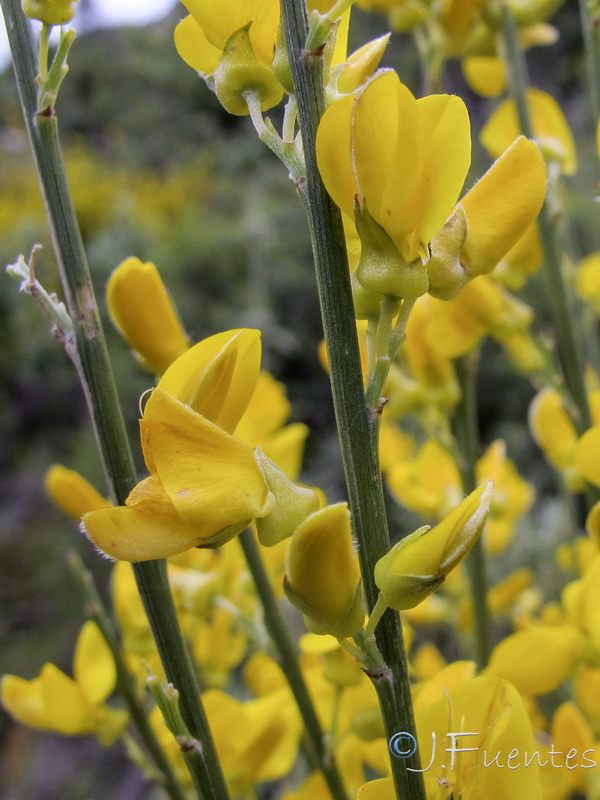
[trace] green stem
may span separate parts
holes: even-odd
[[[75,579],[85,603],[84,609],[87,616],[96,623],[113,656],[116,669],[118,691],[125,701],[132,721],[142,742],[155,765],[162,772],[164,789],[172,800],[185,800],[185,796],[178,784],[167,759],[149,723],[144,703],[137,693],[133,680],[124,662],[113,622],[96,589],[91,575],[86,569],[79,556],[74,552],[69,552],[67,562],[71,573]]]
[[[347,796],[335,759],[327,751],[324,734],[300,669],[294,643],[280,609],[251,530],[247,529],[238,537],[264,611],[264,619],[267,630],[277,649],[283,670],[304,722],[310,751],[310,760],[322,771],[334,800],[346,800]]]
[[[108,484],[115,500],[122,504],[136,482],[136,474],[111,366],[99,317],[88,264],[69,191],[58,134],[57,118],[53,106],[37,111],[34,52],[28,26],[17,0],[1,0],[11,47],[19,94],[45,201],[68,312],[73,322],[79,374],[86,397]],[[166,564],[163,560],[133,564],[135,577],[166,673],[181,694],[193,735],[201,739],[206,755],[205,799],[226,800],[228,793],[201,704],[193,670],[179,626],[166,574]]]
[[[457,359],[455,365],[458,381],[461,388],[461,401],[457,407],[454,422],[454,429],[459,455],[459,466],[462,478],[464,493],[471,493],[476,487],[476,463],[479,456],[479,435],[477,419],[477,410],[476,389],[479,352],[476,351]],[[490,621],[487,600],[487,581],[485,557],[481,538],[478,538],[466,561],[471,589],[471,596],[474,612],[475,638],[475,657],[480,670],[486,666],[490,653]]]
[[[580,15],[582,32],[586,55],[588,82],[591,108],[595,124],[598,124],[600,117],[600,4],[595,0],[579,0]]]
[[[359,544],[358,551],[368,611],[376,604],[378,592],[374,579],[374,565],[390,548],[377,447],[377,430],[366,409],[345,241],[340,213],[326,192],[318,173],[315,142],[317,126],[325,107],[321,56],[306,51],[307,22],[305,4],[296,0],[282,0],[282,17],[297,97],[306,168],[306,185],[303,192],[311,235],[330,371],[333,399],[355,536]],[[388,737],[401,730],[415,735],[415,727],[405,649],[398,615],[388,610],[377,628],[378,645],[390,670],[394,701],[382,709]],[[397,795],[405,800],[426,800],[422,774],[409,772],[405,768],[419,769],[419,756],[415,754],[404,762],[393,759],[392,769]]]
[[[580,348],[572,310],[572,299],[567,289],[562,270],[562,258],[556,223],[549,204],[546,200],[537,219],[544,256],[544,280],[547,287],[547,295],[557,334],[559,356],[567,387],[576,409],[574,424],[580,434],[592,425],[580,354]],[[515,104],[522,133],[529,138],[534,138],[527,102],[527,93],[528,80],[525,62],[518,44],[515,25],[508,5],[503,5],[503,33],[507,62],[510,93]]]

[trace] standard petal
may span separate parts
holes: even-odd
[[[209,42],[222,51],[228,39],[232,34],[251,22],[250,37],[253,49],[257,57],[267,65],[272,62],[279,23],[279,0],[245,0],[241,3],[237,0],[222,0],[217,4],[207,0],[184,0],[183,4],[203,30]]]
[[[177,359],[164,374],[157,387],[228,432],[234,431],[254,393],[260,371],[261,351],[260,331],[252,329],[235,329],[212,336],[200,342]],[[145,420],[152,403],[151,396],[144,414]]]
[[[415,257],[429,242],[450,215],[457,201],[470,165],[471,155],[471,140],[469,115],[465,104],[459,97],[447,95],[432,95],[416,101],[423,130],[426,134],[423,169],[419,197],[420,215],[409,257]]]
[[[116,671],[114,659],[109,648],[98,627],[93,621],[89,620],[83,625],[78,638],[73,661],[73,675],[89,702],[93,705],[97,705],[103,702],[114,690],[116,681]]]
[[[461,261],[473,276],[490,272],[500,260],[520,238],[538,214],[544,201],[546,186],[546,168],[538,146],[524,137],[519,137],[466,195],[461,202],[468,219],[468,236],[461,254]]]
[[[350,96],[337,101],[326,110],[319,124],[316,140],[317,160],[320,174],[327,191],[333,200],[350,218],[354,220],[354,204],[357,191],[352,168],[351,147],[351,120],[355,98]]]
[[[385,70],[368,83],[357,99],[353,127],[353,149],[354,167],[360,194],[365,200],[369,212],[403,250],[403,238],[416,226],[418,211],[415,207],[415,198],[422,171],[422,135],[417,110],[417,102],[407,87],[400,82],[395,72]]]
[[[174,33],[175,46],[180,57],[192,68],[204,74],[212,74],[217,68],[222,55],[222,50],[216,47],[208,41],[201,27],[191,14],[176,25]]]
[[[217,531],[240,522],[262,516],[268,511],[272,499],[252,449],[161,390],[156,388],[147,406],[144,417],[147,445],[152,455],[158,476],[169,498],[173,503],[182,521],[187,524],[209,527]]]

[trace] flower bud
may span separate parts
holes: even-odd
[[[121,263],[112,273],[107,284],[106,296],[109,313],[113,322],[119,331],[148,368],[161,375],[189,346],[189,341],[180,323],[168,293],[154,264],[150,262],[144,263],[136,257],[130,257]]]
[[[391,36],[389,33],[367,43],[350,55],[343,66],[338,81],[338,92],[345,94],[352,93],[362,86],[368,78],[372,75],[379,64]]]
[[[284,589],[290,602],[304,614],[305,624],[310,631],[317,634],[330,634],[338,638],[346,638],[354,635],[361,629],[364,619],[360,582],[353,548],[349,512],[344,502],[320,510],[312,514],[300,524],[292,537],[288,553]]]
[[[77,472],[66,468],[58,464],[50,467],[45,477],[45,489],[47,494],[56,506],[74,519],[79,521],[84,513],[111,506],[111,502],[102,496]]]
[[[73,3],[77,0],[22,0],[22,9],[25,16],[29,18],[38,20],[49,25],[63,25],[73,20],[74,13]]]
[[[263,454],[260,448],[256,448],[255,455],[266,482],[275,499],[273,510],[266,517],[256,520],[257,535],[262,546],[273,546],[292,535],[300,523],[319,508],[319,499],[316,493],[311,489],[301,487],[292,482],[279,467]]]
[[[368,212],[366,205],[360,206],[355,207],[355,218],[357,230],[361,240],[361,253],[356,272],[357,281],[366,289],[385,295],[402,298],[415,298],[425,294],[428,288],[427,270],[420,258],[408,263],[402,256],[393,240]]]
[[[480,534],[486,521],[493,493],[493,484],[489,482],[475,490],[431,530],[426,525],[400,541],[375,565],[375,581],[387,605],[399,611],[413,608],[441,585],[447,575],[470,551]]]
[[[230,113],[241,116],[249,114],[248,107],[244,94],[251,92],[257,93],[260,99],[261,110],[266,111],[279,103],[283,95],[283,89],[274,76],[272,70],[257,58],[251,44],[249,33],[251,22],[232,34],[227,41],[218,68],[214,73],[215,89],[218,99],[226,110]]]

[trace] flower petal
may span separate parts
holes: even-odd
[[[97,705],[103,702],[114,690],[116,682],[116,671],[114,659],[107,644],[95,622],[89,620],[83,626],[78,637],[73,664],[73,671],[74,677],[88,700],[93,705]]]
[[[254,392],[260,371],[261,351],[260,331],[251,329],[237,329],[217,334],[200,342],[178,358],[164,374],[157,387],[228,432],[233,431],[243,415]]]
[[[540,211],[544,200],[546,185],[546,171],[543,159],[537,145],[524,137],[519,137],[466,195],[461,202],[468,219],[468,236],[461,254],[461,261],[473,276],[489,272],[521,237]]]
[[[205,528],[209,526],[216,531],[241,522],[263,516],[269,509],[272,499],[252,449],[160,389],[155,389],[147,405],[144,416],[145,436],[162,485],[184,523]]]
[[[327,191],[336,204],[352,219],[354,219],[354,203],[357,190],[352,167],[351,148],[351,121],[355,97],[348,96],[332,104],[324,113],[318,127],[316,143],[318,168]]]
[[[426,246],[452,212],[461,191],[471,161],[471,141],[469,116],[465,104],[459,97],[448,95],[430,95],[417,101],[418,110],[425,139],[423,172],[421,177],[419,219],[413,249],[415,254],[422,244]]]
[[[203,30],[193,16],[189,15],[177,24],[174,33],[174,41],[179,56],[192,68],[206,75],[211,74],[217,69],[222,55],[222,50],[216,47],[208,41]]]
[[[92,512],[82,518],[82,530],[95,545],[109,557],[118,560],[135,562],[168,557],[192,548],[206,546],[214,532],[214,526],[206,527],[195,527],[162,519],[128,507],[115,507]]]

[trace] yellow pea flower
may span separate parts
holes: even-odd
[[[253,785],[260,782],[279,780],[289,773],[297,757],[302,730],[301,721],[288,687],[244,703],[216,689],[204,692],[202,698],[217,751],[232,796],[236,797],[248,794]],[[232,731],[238,731],[240,735],[232,735]]]
[[[543,389],[534,399],[529,409],[529,424],[533,437],[551,463],[561,472],[566,483],[572,492],[581,492],[584,488],[583,478],[595,485],[600,485],[600,472],[597,466],[597,448],[599,440],[600,410],[600,391],[596,389],[588,394],[592,419],[595,424],[579,439],[574,425],[567,413],[559,393],[552,388]]]
[[[320,172],[328,192],[346,215],[356,219],[362,242],[362,251],[357,273],[360,283],[366,288],[382,293],[405,297],[415,297],[427,291],[428,281],[423,261],[428,257],[428,244],[450,214],[456,202],[470,163],[470,125],[466,108],[459,98],[446,95],[435,95],[416,100],[393,71],[381,71],[354,97],[343,98],[329,107],[322,118],[317,135],[317,153]],[[395,262],[390,269],[386,263],[390,259]]]
[[[575,279],[575,285],[578,293],[583,299],[587,300],[598,314],[600,314],[600,250],[591,254],[585,258],[579,263]]]
[[[467,217],[468,231],[465,243],[460,253],[460,261],[470,277],[490,272],[496,265],[518,241],[537,216],[543,204],[546,188],[546,169],[540,152],[535,143],[521,136],[517,132],[495,156],[496,160],[485,174],[463,198],[460,203]]]
[[[69,677],[51,663],[45,664],[38,677],[28,681],[13,675],[5,675],[2,680],[1,691],[2,704],[8,713],[18,721],[31,727],[54,731],[67,735],[95,735],[103,746],[109,746],[121,735],[128,719],[127,712],[107,707],[104,702],[114,689],[116,682],[116,671],[112,655],[95,623],[89,621],[81,628],[76,647],[73,665],[74,678]]]
[[[574,459],[574,465],[580,475],[595,486],[600,486],[600,426],[596,425],[591,428],[584,433],[575,446]]]
[[[573,670],[581,657],[584,643],[583,637],[577,629],[569,625],[553,626],[537,625],[517,632],[503,639],[492,652],[486,672],[511,681],[517,689],[525,695],[534,696],[545,694],[557,688]]]
[[[308,426],[298,422],[284,425],[291,412],[291,405],[286,397],[284,386],[266,371],[262,371],[259,375],[254,392],[235,430],[235,437],[251,446],[259,446],[266,456],[276,463],[291,480],[296,480],[300,472],[304,444],[308,433]]]
[[[375,566],[375,581],[386,605],[398,611],[413,608],[440,586],[448,573],[457,566],[473,547],[485,524],[493,493],[493,484],[489,483],[473,491],[437,525],[432,529],[424,527],[400,540]]]
[[[101,509],[85,515],[82,521],[83,530],[98,548],[113,558],[134,561],[165,557],[195,547],[219,546],[243,530],[252,520],[269,512],[274,502],[253,449],[227,432],[236,427],[252,394],[260,367],[260,345],[258,331],[232,331],[206,340],[187,351],[170,366],[148,400],[140,425],[145,462],[151,474],[134,488],[126,500],[125,506]]]
[[[433,439],[428,439],[415,458],[399,462],[389,468],[386,477],[388,487],[393,497],[403,505],[416,511],[427,519],[441,519],[447,511],[455,507],[463,495],[460,473],[453,457],[440,443]]]
[[[364,619],[360,582],[355,555],[353,551],[349,511],[344,502],[317,511],[305,519],[294,532],[289,546],[284,587],[288,599],[304,614],[305,624],[310,631],[317,634],[330,634],[340,638],[346,638],[355,634],[361,629]]]
[[[483,97],[497,97],[503,93],[506,83],[506,69],[503,59],[495,55],[473,55],[463,58],[461,64],[464,77],[471,88]]]
[[[78,472],[68,469],[61,465],[55,464],[50,467],[46,474],[44,483],[46,492],[55,505],[78,522],[84,513],[111,506],[111,502],[98,493]]]
[[[575,144],[566,119],[557,102],[548,94],[538,90],[530,89],[527,93],[527,99],[530,112],[534,137],[547,160],[557,162],[564,174],[573,174],[577,168]],[[505,149],[521,132],[513,100],[506,100],[499,106],[483,128],[480,139],[482,144],[492,157],[498,157]]]
[[[523,760],[526,753],[528,758],[537,750],[532,729],[523,701],[514,687],[506,681],[490,676],[480,676],[448,690],[434,702],[416,712],[417,733],[427,797],[433,800],[446,800],[457,796],[464,800],[504,800],[509,797],[515,800],[542,800],[539,772],[539,763],[534,757],[525,770]],[[365,783],[359,790],[356,800],[394,800],[395,796],[391,777]]]
[[[498,263],[493,272],[493,278],[510,291],[518,291],[524,286],[529,276],[537,272],[543,261],[543,252],[536,223],[530,225],[521,237]]]
[[[218,98],[228,112],[238,115],[245,115],[249,113],[244,93],[253,92],[258,93],[262,110],[265,111],[279,103],[283,95],[283,88],[276,79],[271,68],[275,51],[279,21],[279,3],[275,0],[227,0],[218,4],[204,0],[185,0],[183,4],[190,14],[175,29],[175,44],[179,54],[188,64],[205,76],[210,76]]]
[[[424,299],[429,306],[425,334],[429,346],[447,358],[455,358],[468,352],[474,347],[483,336],[490,335],[502,342],[517,334],[523,334],[528,330],[533,319],[533,312],[531,308],[504,290],[486,275],[481,275],[467,283],[456,297],[443,301],[432,297]]]
[[[492,554],[498,554],[504,550],[512,538],[517,519],[529,510],[534,500],[534,488],[521,478],[514,464],[506,457],[506,445],[502,440],[496,440],[489,447],[485,453],[478,461],[476,467],[477,482],[481,483],[485,480],[492,480],[495,490],[485,534],[485,549]]]
[[[121,263],[110,276],[107,286],[106,295],[108,310],[114,324],[140,358],[143,364],[156,373],[162,374],[173,361],[189,348],[189,340],[182,328],[171,300],[155,265],[150,262],[144,263],[136,257],[130,257]]]

